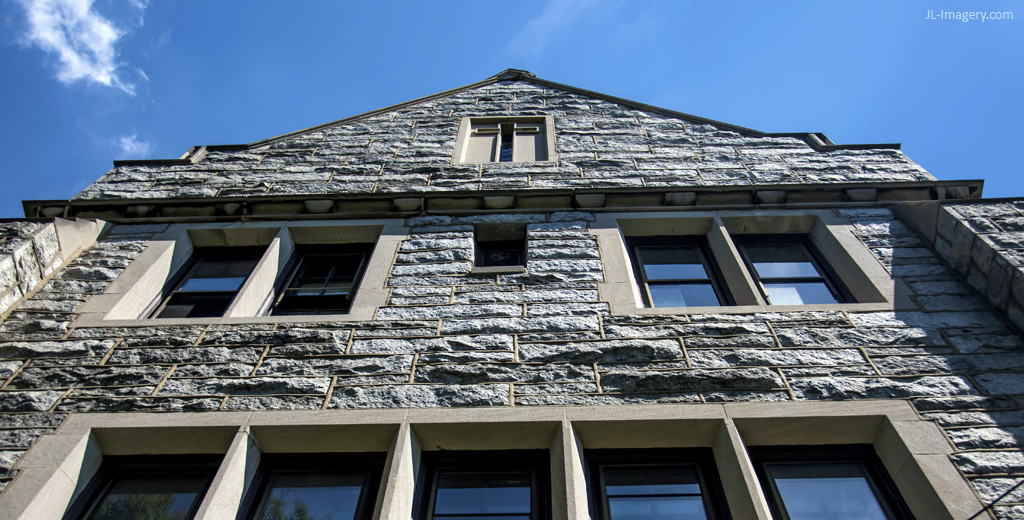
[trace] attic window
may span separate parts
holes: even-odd
[[[525,116],[523,117],[467,117],[463,118],[455,151],[454,163],[537,162],[547,162],[556,160],[552,116]]]

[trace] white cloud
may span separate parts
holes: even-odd
[[[64,83],[86,81],[120,89],[133,96],[136,87],[122,78],[118,72],[119,66],[115,43],[128,32],[127,28],[119,27],[93,10],[93,0],[18,0],[27,13],[28,25],[24,37],[25,43],[56,55],[58,62],[57,78]],[[142,21],[142,14],[148,3],[144,0],[129,0],[129,6],[137,12],[139,26]]]
[[[581,20],[593,19],[595,11],[603,11],[608,5],[604,5],[598,0],[550,0],[539,15],[530,20],[508,45],[507,50],[510,54],[525,56],[534,56],[539,55],[552,38],[564,36],[573,25]]]
[[[139,159],[148,158],[151,153],[152,144],[147,141],[138,139],[137,133],[130,135],[123,135],[118,138],[115,143],[120,149],[123,157],[127,159]]]

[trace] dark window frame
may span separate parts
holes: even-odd
[[[269,312],[272,315],[315,315],[338,314],[322,312],[323,308],[343,308],[342,315],[349,312],[369,263],[375,244],[333,244],[329,245],[299,245],[285,270],[289,274],[282,278],[276,289],[274,299]],[[336,295],[289,295],[291,286],[302,269],[307,257],[326,256],[361,255],[360,263],[353,278],[352,288],[344,299]],[[308,302],[316,303],[318,308],[318,312],[289,313],[281,312],[290,308],[305,308]]]
[[[783,243],[801,245],[810,262],[818,272],[819,277],[765,277],[772,282],[788,283],[823,282],[838,304],[856,303],[856,300],[842,282],[838,274],[825,259],[809,235],[799,234],[774,234],[752,235],[735,234],[731,236],[743,263],[755,284],[768,305],[777,305],[770,302],[769,296],[761,277],[757,272],[744,249],[745,244],[773,244]]]
[[[758,479],[774,518],[778,520],[790,520],[774,482],[769,476],[766,464],[775,463],[860,463],[868,476],[867,482],[884,513],[891,520],[911,520],[915,519],[891,477],[878,457],[872,445],[864,444],[846,445],[794,446],[747,447],[748,451]]]
[[[547,449],[534,450],[468,451],[451,451],[423,452],[414,502],[415,520],[433,520],[438,477],[439,473],[446,470],[487,472],[492,471],[529,471],[531,478],[531,509],[530,520],[550,520],[552,507],[551,496],[550,455]]]
[[[475,241],[474,262],[474,267],[524,266],[526,265],[526,253],[527,249],[526,238],[521,239],[507,240],[481,240]],[[502,251],[512,251],[517,255],[518,261],[514,263],[490,263],[485,261],[486,253],[491,252],[500,252]]]
[[[626,245],[645,307],[656,308],[650,293],[650,286],[652,282],[648,279],[639,248],[667,248],[683,246],[691,246],[696,247],[705,271],[708,275],[707,279],[660,279],[652,281],[654,285],[666,285],[677,284],[696,285],[706,283],[710,284],[719,301],[719,306],[735,306],[735,301],[725,281],[724,277],[705,236],[701,235],[665,235],[646,237],[627,237]]]
[[[238,510],[236,520],[251,520],[261,513],[275,472],[343,469],[366,473],[364,485],[354,517],[355,520],[371,520],[381,488],[381,484],[387,453],[301,453],[268,453],[261,456],[260,462],[251,484]]]
[[[266,252],[267,246],[248,246],[238,247],[224,246],[222,247],[210,247],[194,248],[189,259],[173,278],[173,283],[165,285],[158,300],[156,307],[148,316],[152,319],[157,319],[171,301],[176,295],[189,296],[219,295],[223,296],[232,295],[220,316],[231,306],[240,291],[254,271],[260,260]],[[203,260],[208,258],[250,260],[254,259],[253,268],[241,283],[237,289],[230,291],[181,291]],[[206,317],[212,316],[195,316],[189,318]]]
[[[592,518],[596,520],[611,520],[607,495],[601,468],[612,466],[619,467],[659,467],[692,465],[696,467],[702,493],[702,500],[709,519],[716,520],[731,520],[731,516],[711,448],[651,448],[649,449],[588,449],[584,450],[589,505]]]
[[[142,476],[158,475],[163,476],[206,475],[206,481],[201,492],[197,496],[186,515],[185,520],[192,519],[202,503],[223,460],[223,455],[175,455],[171,456],[132,455],[128,456],[105,456],[97,472],[63,515],[63,520],[82,520],[88,518],[100,504],[117,480],[135,475]]]

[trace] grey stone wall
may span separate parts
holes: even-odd
[[[38,287],[42,280],[51,275],[63,260],[57,236],[56,228],[53,223],[39,223],[20,221],[0,222],[0,318],[6,315],[12,306]]]
[[[934,231],[930,229],[934,248],[954,269],[965,277],[969,285],[979,292],[996,308],[1002,311],[1019,330],[1024,330],[1024,201],[1009,202],[979,202],[945,205],[939,207]]]
[[[360,120],[303,133],[259,148],[238,152],[212,152],[196,164],[169,166],[117,166],[75,197],[79,199],[136,199],[279,195],[383,194],[560,188],[659,188],[700,186],[914,181],[935,179],[897,149],[816,151],[801,139],[790,137],[750,137],[708,124],[693,123],[523,81],[496,83]],[[452,165],[452,157],[460,121],[463,116],[552,114],[555,124],[559,163]]]
[[[280,324],[108,327],[77,327],[75,309],[91,296],[100,293],[165,225],[117,225],[14,310],[0,326],[0,486],[17,476],[13,465],[38,436],[55,429],[69,413],[405,407],[598,405],[741,401],[904,399],[942,427],[956,451],[953,460],[986,502],[996,498],[1023,478],[1024,392],[1024,340],[916,234],[884,208],[837,210],[855,224],[857,236],[899,281],[914,309],[891,312],[816,311],[652,316],[612,316],[596,290],[605,268],[588,225],[594,215],[585,212],[474,216],[428,216],[408,219],[412,234],[400,246],[387,281],[391,296],[372,321]],[[483,276],[471,273],[473,225],[491,221],[519,223],[528,228],[528,273]],[[1020,518],[1023,498],[1019,492],[1003,499],[995,509],[1000,518]]]

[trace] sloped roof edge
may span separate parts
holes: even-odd
[[[179,159],[118,160],[114,161],[114,167],[135,165],[146,166],[177,165],[197,163],[210,151],[242,151],[259,147],[281,140],[333,126],[352,122],[454,94],[504,81],[524,81],[538,85],[562,90],[626,106],[635,109],[681,119],[694,123],[707,124],[746,135],[757,137],[789,137],[801,139],[817,151],[871,149],[899,149],[901,145],[897,143],[857,144],[836,145],[821,132],[770,133],[626,99],[539,78],[529,71],[510,68],[484,80],[344,118],[246,144],[194,146]]]

